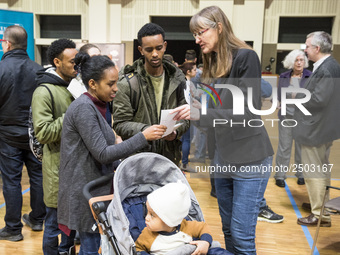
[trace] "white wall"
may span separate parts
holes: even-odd
[[[267,0],[266,3],[267,5],[265,11],[264,32],[263,43],[278,43],[279,27],[279,23],[280,17],[335,17],[332,34],[333,39],[333,43],[338,44],[340,43],[340,19],[340,0],[277,0],[269,1]],[[285,47],[283,44],[281,47]]]
[[[94,43],[115,43],[128,42],[127,52],[132,50],[132,41],[136,39],[138,30],[146,23],[150,21],[150,16],[192,16],[203,8],[212,5],[217,5],[224,11],[231,22],[235,33],[241,40],[254,41],[254,48],[260,57],[263,43],[272,44],[278,44],[279,21],[280,16],[300,17],[307,16],[334,16],[335,20],[332,33],[334,44],[340,44],[340,0],[7,0],[0,0],[0,8],[31,12],[37,15],[58,14],[62,15],[73,14],[81,15],[82,25],[81,31],[82,39]],[[37,45],[48,45],[55,39],[41,39],[39,31],[39,19],[35,17],[35,37]],[[285,44],[279,44],[277,49],[290,49],[299,48],[299,45]]]

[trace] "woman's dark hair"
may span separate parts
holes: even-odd
[[[108,57],[106,56],[101,55],[95,56],[90,57],[87,53],[81,52],[80,52],[76,55],[75,60],[75,62],[77,70],[81,73],[82,80],[86,88],[88,89],[89,85],[88,84],[89,80],[92,79],[98,82],[103,78],[104,71],[109,68],[115,66],[114,62]]]
[[[180,70],[181,69],[185,76],[186,74],[187,76],[187,72],[192,70],[193,68],[196,64],[197,63],[191,62],[184,62],[182,65],[178,66]]]

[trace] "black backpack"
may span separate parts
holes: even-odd
[[[29,146],[32,152],[37,159],[41,162],[42,162],[43,152],[43,144],[40,143],[37,139],[35,135],[34,130],[32,115],[32,108],[30,105],[29,113],[28,126],[29,142]],[[51,90],[45,85],[38,85],[44,87],[49,91],[51,98],[52,105],[52,109],[53,119],[54,117],[54,99]]]
[[[136,73],[130,73],[125,75],[126,80],[127,80],[130,87],[130,102],[134,112],[134,114],[136,113],[138,108],[140,96],[140,90],[138,76]]]

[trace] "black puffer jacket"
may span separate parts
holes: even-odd
[[[32,95],[36,87],[35,79],[37,70],[42,69],[42,67],[30,59],[24,49],[15,49],[5,53],[0,62],[0,139],[9,145],[23,149],[29,149],[28,140],[28,124],[29,108],[31,104]]]

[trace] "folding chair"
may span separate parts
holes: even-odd
[[[324,213],[324,210],[327,209],[327,212],[330,214],[340,214],[340,197],[335,198],[330,200],[327,202],[325,202],[326,197],[328,196],[330,191],[329,190],[330,188],[340,190],[340,188],[332,186],[327,186],[326,189],[321,210],[320,217],[318,221],[318,223],[316,231],[314,238],[313,245],[311,253],[311,255],[313,255],[317,240],[321,222],[321,215],[325,214]]]

